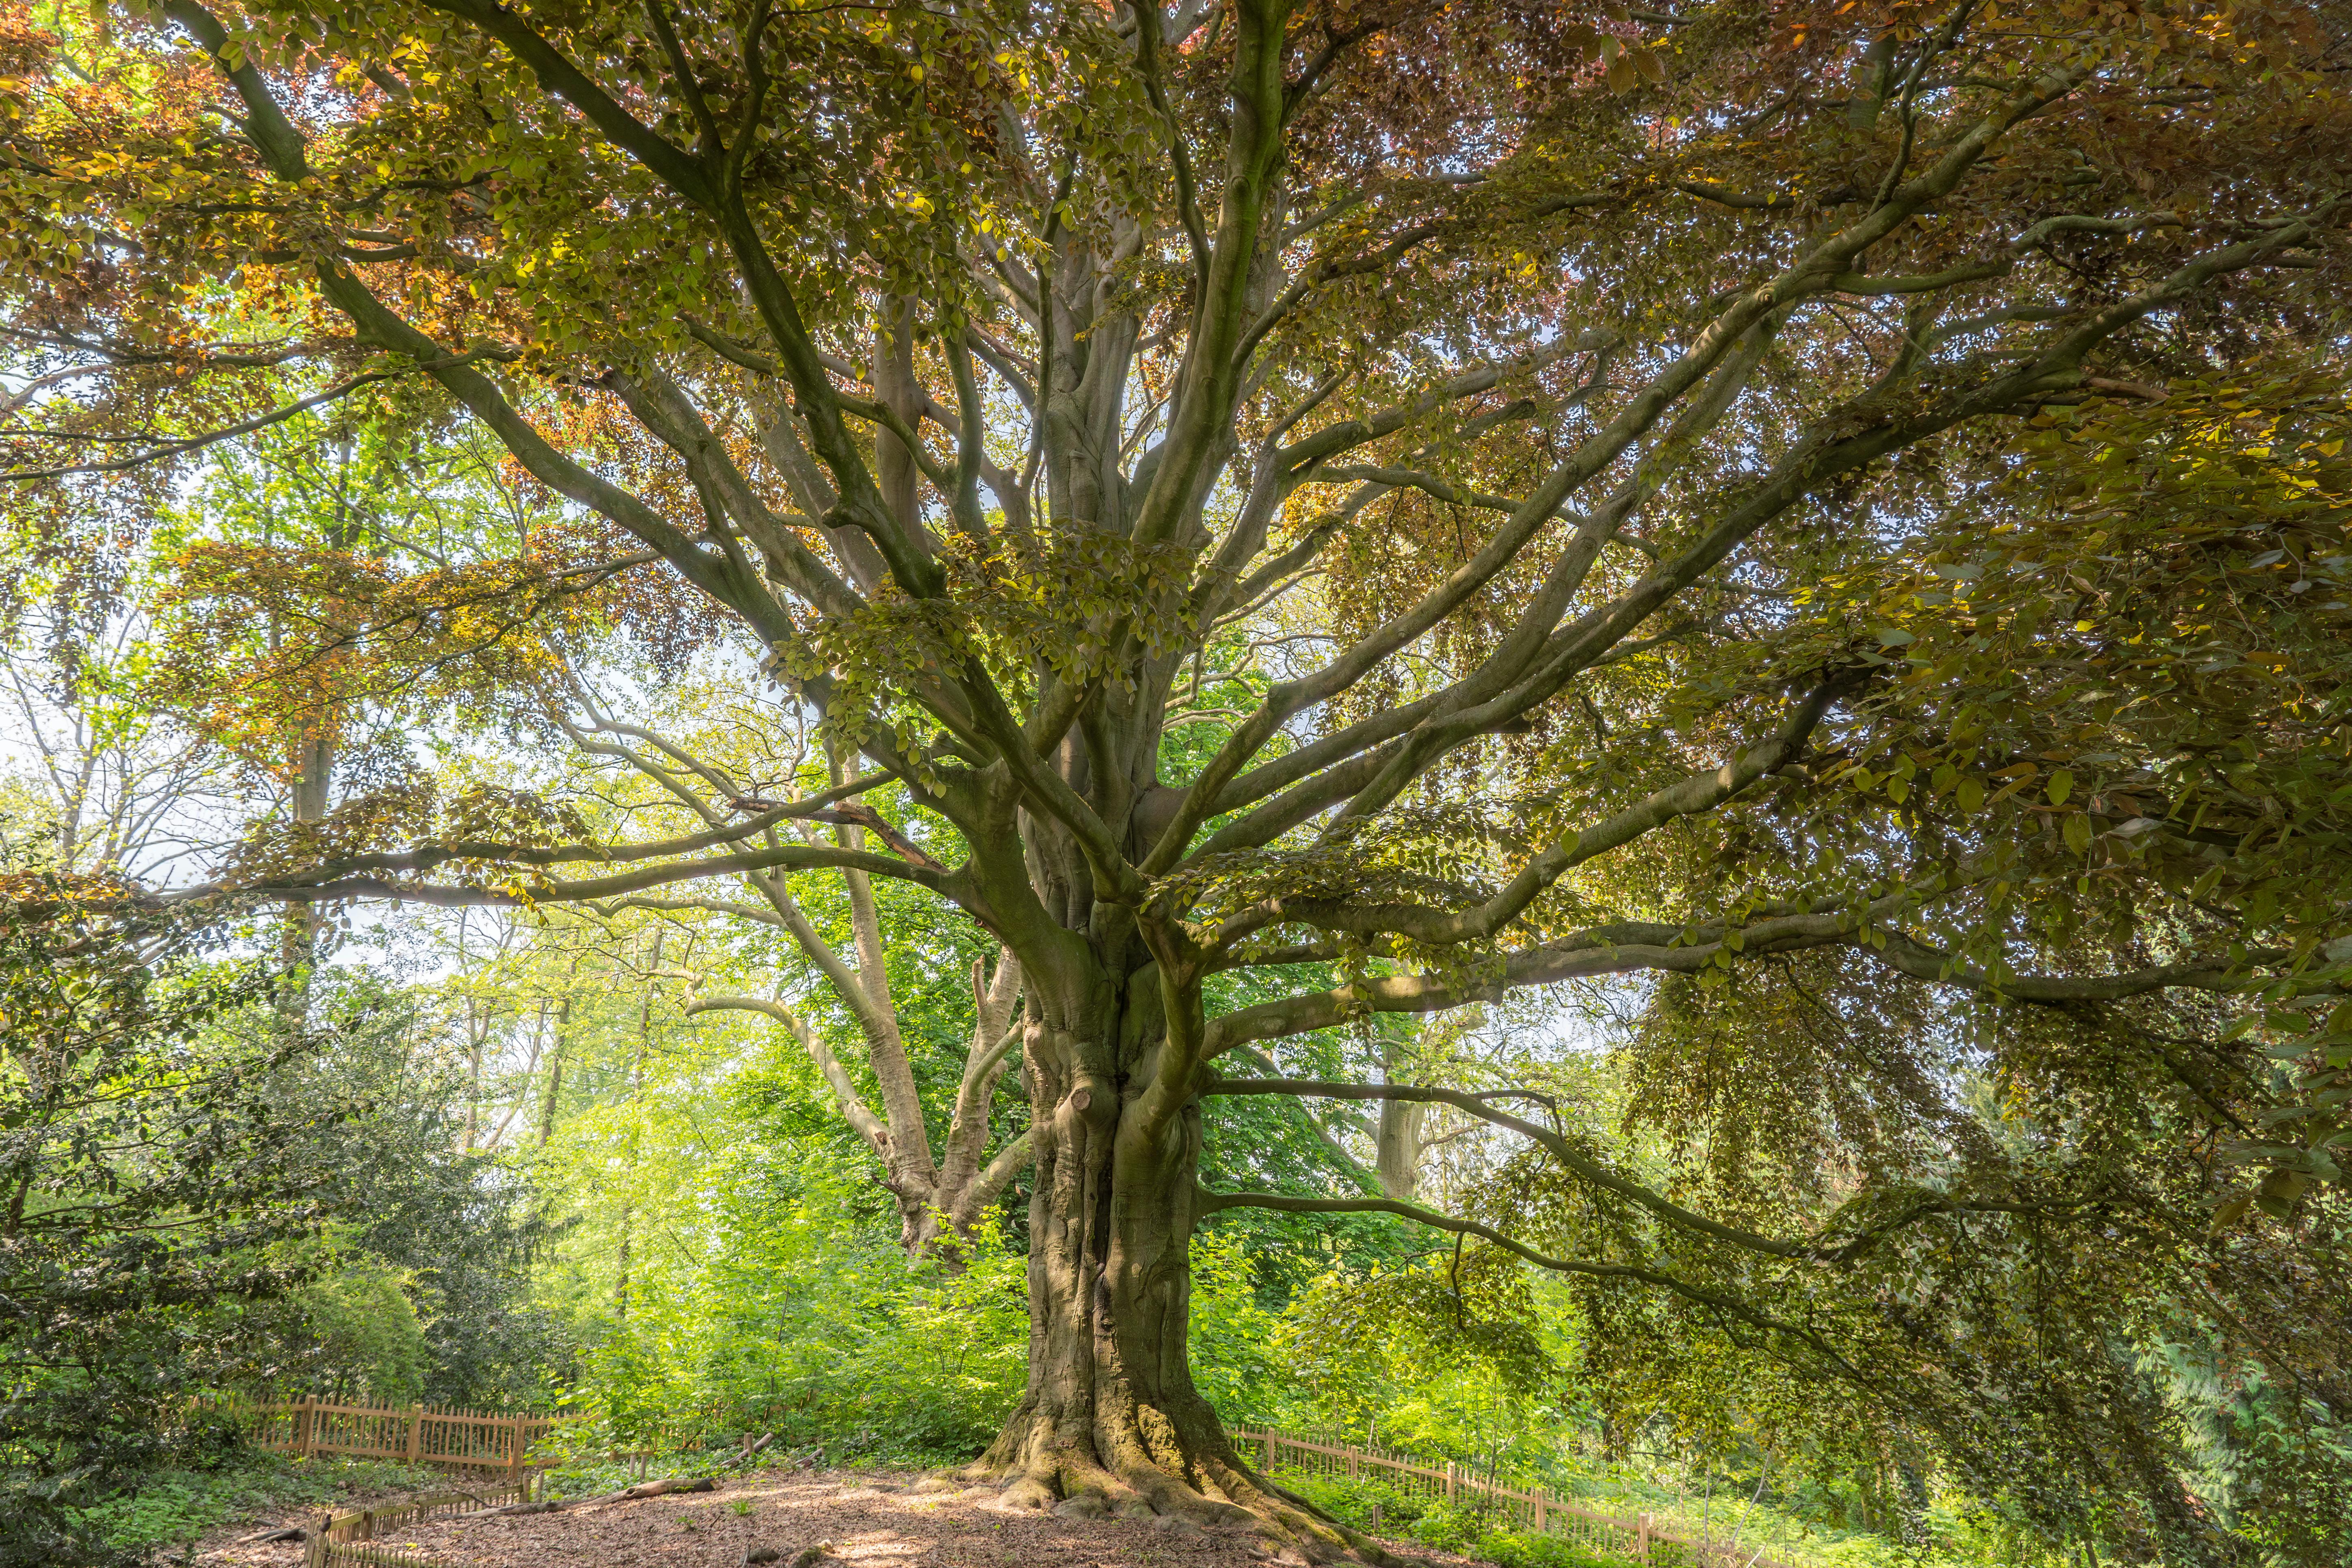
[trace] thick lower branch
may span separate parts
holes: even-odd
[[[578,881],[551,880],[499,887],[408,883],[376,875],[342,875],[343,869],[379,866],[400,870],[408,856],[358,856],[295,878],[265,879],[232,889],[223,884],[208,884],[170,896],[169,902],[184,902],[236,890],[298,901],[373,898],[446,906],[520,907],[551,902],[574,902],[612,898],[677,881],[777,868],[852,868],[917,882],[946,894],[946,875],[883,856],[799,845],[784,845],[766,849],[710,858]]]
[[[1356,901],[1311,904],[1286,900],[1284,915],[1323,929],[1365,933],[1391,931],[1430,943],[1451,943],[1490,935],[1524,911],[1541,894],[1574,868],[1635,840],[1674,820],[1714,810],[1769,774],[1796,759],[1833,701],[1855,682],[1843,675],[1820,683],[1769,739],[1719,767],[1690,775],[1556,843],[1532,858],[1502,890],[1473,910],[1448,911],[1419,906]]]
[[[2286,952],[2270,948],[2250,952],[2240,965],[2194,960],[2102,976],[2013,975],[1999,979],[1879,924],[1922,900],[1949,889],[1903,889],[1862,909],[1770,918],[1675,946],[1675,928],[1646,923],[1604,928],[1503,955],[1504,974],[1492,982],[1461,984],[1421,974],[1367,978],[1333,990],[1294,996],[1236,1010],[1210,1023],[1204,1060],[1243,1043],[1301,1034],[1332,1026],[1362,1012],[1430,1013],[1495,998],[1516,989],[1605,974],[1652,972],[1693,973],[1736,960],[1834,946],[1860,948],[1880,962],[1921,981],[1963,986],[1998,998],[2042,1005],[2118,1000],[2166,989],[2230,990],[2243,983],[2250,967],[2279,962]]]
[[[2276,963],[2292,955],[2287,949],[2266,949],[2249,952],[2242,964],[2233,965],[2198,961],[2154,966],[2107,976],[2014,975],[1999,980],[1948,953],[1895,933],[1887,933],[1884,947],[1870,947],[1871,957],[1915,979],[1955,985],[2007,999],[2050,1005],[2124,999],[2161,989],[2231,990],[2244,983],[2252,966]]]
[[[1381,1198],[1308,1198],[1263,1194],[1221,1194],[1202,1189],[1198,1201],[1202,1213],[1234,1207],[1254,1207],[1291,1214],[1388,1213],[1448,1233],[1475,1236],[1547,1270],[1651,1285],[1767,1331],[1776,1331],[1800,1339],[1846,1375],[1864,1383],[1864,1376],[1813,1331],[1773,1318],[1745,1303],[1658,1270],[1635,1265],[1601,1263],[1550,1257],[1478,1222],[1457,1218],[1399,1200]]]
[[[1558,1133],[1502,1110],[1470,1092],[1425,1086],[1280,1079],[1227,1079],[1213,1081],[1200,1092],[1207,1096],[1282,1095],[1355,1100],[1398,1100],[1444,1104],[1529,1139],[1581,1179],[1642,1206],[1675,1226],[1750,1250],[1780,1258],[1813,1258],[1826,1255],[1816,1243],[1779,1241],[1714,1221],[1621,1176],[1578,1151]]]

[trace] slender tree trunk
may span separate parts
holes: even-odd
[[[640,1025],[630,1078],[629,1100],[631,1118],[628,1137],[627,1182],[621,1211],[615,1301],[615,1319],[625,1321],[628,1308],[634,1216],[634,1192],[638,1164],[638,1114],[650,1036],[650,1018],[654,983],[650,973],[641,996]],[[661,962],[665,933],[656,931],[648,969],[658,972]]]
[[[478,1134],[479,1109],[485,1037],[488,1026],[483,1016],[485,1009],[478,1000],[468,1000],[467,1006],[467,1027],[469,1045],[469,1074],[464,1147],[470,1153],[476,1147]]]
[[[1423,1131],[1431,1106],[1423,1102],[1384,1100],[1380,1103],[1376,1131],[1376,1171],[1385,1197],[1410,1202],[1417,1195],[1423,1147]]]
[[[289,805],[293,821],[303,826],[322,822],[329,814],[344,714],[332,688],[340,654],[326,658],[319,670],[320,687],[308,706],[294,716],[296,724],[289,758]],[[327,910],[314,900],[298,900],[288,905],[281,934],[281,958],[288,968],[307,970],[315,961]],[[329,551],[340,552],[351,549],[357,540],[348,504],[350,440],[346,437],[337,446],[336,502],[324,539]],[[290,1003],[298,1012],[307,1012],[308,974]],[[280,634],[273,617],[269,634],[274,647]]]
[[[316,961],[326,912],[319,902],[300,899],[286,903],[280,919],[278,960],[291,980],[280,990],[278,1006],[289,1031],[299,1030],[308,1022],[312,967]],[[335,751],[332,734],[319,713],[303,717],[289,755],[291,817],[296,824],[308,825],[322,822],[329,809]]]
[[[313,713],[302,716],[290,759],[290,804],[292,819],[299,825],[321,823],[329,812],[336,752],[333,732],[326,715]],[[281,959],[289,968],[306,968],[314,962],[326,912],[317,901],[300,900],[288,904],[281,939]]]
[[[550,1077],[544,1098],[538,1146],[544,1151],[551,1138],[562,1088],[564,1048],[570,1013],[570,998],[566,996],[559,1002],[556,1010]]]

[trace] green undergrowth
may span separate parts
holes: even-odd
[[[642,1471],[636,1460],[577,1458],[541,1474],[537,1495],[543,1500],[555,1500],[598,1495],[618,1490],[645,1479],[667,1479],[694,1473],[682,1458],[675,1461],[647,1462]]]
[[[110,1545],[147,1551],[191,1542],[213,1528],[244,1520],[259,1520],[313,1506],[321,1513],[355,1497],[426,1489],[448,1481],[445,1472],[386,1462],[327,1457],[301,1458],[257,1450],[242,1450],[215,1468],[156,1470],[142,1478],[135,1489],[90,1507],[83,1514]]]
[[[688,1450],[673,1450],[654,1454],[645,1458],[578,1456],[541,1475],[537,1495],[543,1500],[558,1500],[608,1494],[642,1482],[686,1479],[723,1473],[734,1455]]]
[[[1712,1505],[1633,1476],[1570,1476],[1551,1483],[1552,1495],[1592,1512],[1630,1520],[1647,1512],[1657,1530],[1696,1538],[1708,1526],[1720,1540],[1737,1531],[1740,1551],[1804,1568],[2021,1568],[2032,1559],[2014,1555],[2003,1536],[1979,1517],[1941,1505],[1930,1508],[1926,1521],[1931,1545],[1905,1545],[1878,1533],[1806,1522],[1765,1505],[1717,1494]],[[1614,1553],[1530,1531],[1496,1529],[1481,1511],[1412,1496],[1375,1476],[1329,1477],[1284,1471],[1276,1478],[1286,1487],[1356,1528],[1515,1568],[1621,1568],[1631,1560]],[[1652,1568],[1673,1568],[1683,1553],[1673,1542],[1653,1542]]]
[[[1284,1472],[1277,1477],[1283,1485],[1352,1527],[1515,1568],[1632,1568],[1628,1558],[1554,1537],[1525,1531],[1494,1529],[1475,1511],[1412,1496],[1376,1478],[1331,1478]]]
[[[1935,1500],[1917,1521],[1923,1539],[1906,1544],[1878,1531],[1796,1515],[1764,1500],[1750,1504],[1748,1488],[1725,1488],[1707,1500],[1627,1470],[1569,1476],[1552,1482],[1553,1495],[1595,1512],[1628,1519],[1647,1512],[1657,1529],[1695,1538],[1708,1531],[1724,1538],[1737,1531],[1742,1555],[1759,1551],[1769,1559],[1806,1568],[2034,1568],[2043,1562],[1990,1510],[1961,1506],[1950,1496]]]
[[[543,1457],[561,1452],[562,1461],[543,1472],[539,1495],[551,1500],[601,1495],[643,1482],[794,1467],[819,1468],[852,1468],[880,1470],[938,1469],[968,1464],[977,1450],[971,1447],[941,1448],[857,1433],[803,1447],[768,1447],[745,1466],[736,1445],[664,1444],[642,1454],[615,1437],[598,1422],[583,1421],[535,1451]]]

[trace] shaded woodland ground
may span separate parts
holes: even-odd
[[[1239,1530],[1206,1530],[1169,1518],[1145,1521],[1057,1515],[1004,1508],[996,1487],[925,1493],[913,1490],[922,1473],[892,1470],[812,1472],[793,1470],[730,1477],[716,1493],[660,1497],[515,1518],[484,1514],[437,1520],[379,1542],[468,1568],[740,1568],[748,1552],[773,1548],[786,1561],[805,1548],[829,1542],[823,1562],[859,1568],[1246,1568],[1270,1562],[1300,1561]],[[303,1561],[300,1543],[238,1543],[262,1529],[299,1524],[310,1515],[291,1514],[221,1531],[198,1545],[197,1561],[213,1568],[295,1568]],[[1398,1549],[1436,1564],[1456,1564],[1469,1560],[1406,1544]]]

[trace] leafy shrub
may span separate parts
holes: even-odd
[[[1628,1568],[1631,1559],[1552,1536],[1519,1531],[1494,1531],[1479,1536],[1467,1554],[1510,1568]],[[1654,1552],[1653,1565],[1662,1565],[1664,1561]]]
[[[342,1385],[383,1398],[432,1393],[426,1333],[407,1291],[415,1272],[376,1243],[389,1215],[417,1213],[416,1253],[456,1254],[524,1193],[519,1183],[492,1185],[483,1159],[449,1153],[448,1096],[422,1091],[410,1061],[412,1013],[370,980],[281,972],[250,952],[247,909],[210,902],[162,909],[126,906],[111,881],[14,868],[0,840],[0,1184],[16,1195],[0,1268],[0,1554],[11,1568],[100,1568],[135,1545],[191,1536],[227,1512],[283,1492],[246,1485],[237,1433],[190,1412],[194,1399],[223,1391]]]
[[[1433,1505],[1426,1500],[1405,1493],[1378,1476],[1328,1477],[1283,1471],[1275,1478],[1280,1484],[1344,1523],[1360,1530],[1391,1533],[1419,1521]]]
[[[1422,1544],[1513,1568],[1627,1568],[1628,1558],[1556,1537],[1525,1531],[1493,1530],[1482,1511],[1440,1503],[1431,1507],[1410,1527],[1410,1536]],[[1671,1559],[1659,1553],[1671,1548],[1654,1548],[1651,1568],[1677,1568]]]
[[[1434,1549],[1465,1552],[1486,1533],[1484,1519],[1475,1511],[1449,1503],[1440,1502],[1430,1504],[1417,1520],[1413,1521],[1408,1532],[1412,1540]]]
[[[1211,1232],[1196,1235],[1192,1241],[1192,1281],[1189,1328],[1190,1364],[1195,1385],[1229,1425],[1248,1426],[1275,1423],[1289,1384],[1289,1370],[1277,1348],[1281,1318],[1257,1300],[1253,1264],[1240,1234]]]
[[[421,1398],[427,1363],[426,1345],[415,1307],[399,1274],[377,1259],[362,1256],[313,1279],[295,1292],[289,1303],[300,1316],[300,1328],[318,1343],[320,1363],[331,1373],[326,1385],[334,1398],[365,1398],[384,1404],[408,1404]]]

